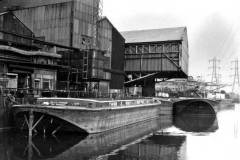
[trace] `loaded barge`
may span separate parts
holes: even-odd
[[[139,122],[159,117],[161,115],[172,115],[172,102],[170,101],[158,98],[145,98],[141,99],[121,100],[103,100],[89,99],[67,98],[39,98],[36,104],[18,105],[14,105],[12,109],[13,113],[14,121],[18,128],[24,130],[28,129],[30,134],[30,132],[41,132],[45,134],[54,134],[57,132],[64,131],[92,133],[96,133],[103,132]]]

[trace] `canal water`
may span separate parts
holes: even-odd
[[[96,159],[103,160],[134,160],[138,159],[145,160],[145,159],[152,160],[211,160],[224,160],[228,159],[235,160],[240,160],[240,105],[238,105],[225,107],[215,115],[199,115],[188,113],[173,117],[171,116],[162,116],[158,119],[156,119],[146,122],[133,125],[120,129],[102,134],[84,135],[74,134],[50,136],[45,137],[37,135],[30,139],[23,133],[0,133],[0,160],[59,160],[92,160]]]

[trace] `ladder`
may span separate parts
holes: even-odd
[[[83,76],[82,74],[83,79],[86,79],[84,80],[88,79],[88,61],[89,59],[88,55],[89,51],[88,50],[84,52],[83,55],[83,73],[82,71]]]

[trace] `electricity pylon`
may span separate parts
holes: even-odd
[[[232,75],[234,78],[233,77],[232,90],[233,93],[236,89],[240,88],[240,84],[239,71],[239,60],[237,59],[233,61],[232,62],[234,66],[234,68],[231,68],[234,70],[234,74]]]
[[[218,72],[218,71],[220,68],[219,66],[220,60],[218,60],[215,56],[213,59],[209,60],[209,63],[212,64],[211,67],[208,68],[212,69],[211,78],[211,83],[217,87],[220,83],[220,78],[221,76]],[[211,89],[213,89],[212,87]]]

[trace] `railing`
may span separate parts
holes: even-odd
[[[0,96],[4,97],[6,99],[11,100],[8,98],[12,97],[13,98],[15,102],[13,103],[18,104],[27,104],[25,103],[35,104],[37,98],[46,97],[53,97],[72,98],[91,98],[105,100],[103,99],[107,100],[114,99],[114,100],[121,99],[136,99],[141,98],[143,97],[126,96],[128,95],[113,93],[91,92],[77,91],[55,90],[51,90],[33,89],[25,89],[21,88],[17,89],[9,88],[5,88],[7,89],[2,89],[0,92]]]
[[[59,106],[68,108],[68,106],[75,107],[95,108],[114,108],[118,107],[137,106],[141,106],[153,104],[162,104],[163,99],[155,98],[136,99],[128,100],[102,100],[88,99],[84,99],[66,98],[40,98],[37,100],[37,104],[41,106],[49,106],[47,107],[54,106]]]

